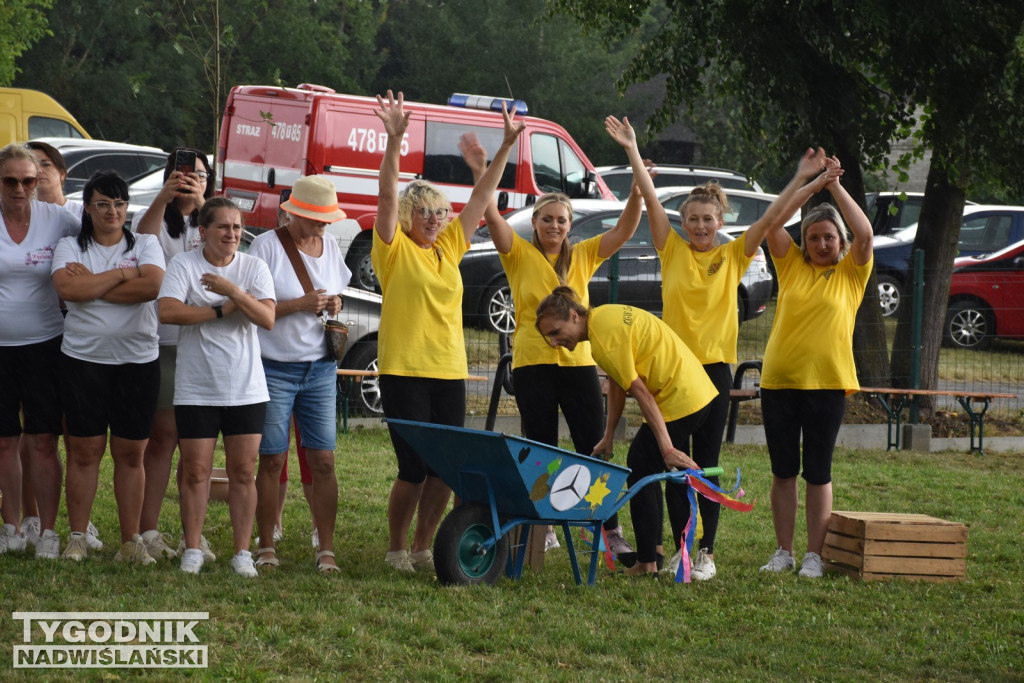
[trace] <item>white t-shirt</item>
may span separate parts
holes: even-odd
[[[62,208],[69,213],[80,223],[84,212],[84,202],[78,200],[66,199],[65,203]]]
[[[120,304],[97,299],[84,302],[66,301],[67,310],[62,350],[68,356],[82,360],[109,365],[150,362],[158,358],[157,315],[152,302],[148,301],[135,304]],[[97,274],[120,268],[135,268],[145,265],[154,265],[162,269],[166,266],[157,239],[151,235],[135,235],[135,243],[130,251],[125,252],[125,237],[114,245],[107,247],[92,242],[83,253],[74,237],[67,237],[60,240],[55,250],[51,272],[55,272],[72,262],[82,263],[91,273]]]
[[[239,406],[269,401],[263,368],[260,358],[260,345],[255,326],[240,310],[230,315],[198,324],[180,326],[175,376],[174,405]],[[203,274],[212,273],[228,279],[259,300],[275,299],[274,285],[268,268],[262,261],[243,253],[236,253],[231,263],[223,267],[216,267],[206,260],[200,248],[175,257],[168,266],[158,298],[172,298],[190,305],[203,307],[225,304],[228,299],[201,286],[200,279]]]
[[[0,215],[0,346],[19,346],[43,342],[59,336],[64,326],[58,299],[50,276],[55,244],[63,237],[77,236],[80,231],[80,223],[57,205],[31,200],[31,223],[26,236],[19,244],[12,239]]]
[[[282,362],[307,362],[324,358],[326,350],[323,327],[318,317],[307,310],[277,317],[273,330],[259,329],[262,357]],[[277,235],[272,230],[258,235],[253,241],[248,253],[267,263],[273,278],[278,302],[288,301],[302,297],[304,292],[293,267]],[[352,276],[344,262],[336,241],[328,234],[323,239],[323,254],[318,258],[298,251],[315,289],[325,289],[328,295],[340,295]]]
[[[169,266],[173,258],[179,254],[191,251],[203,247],[198,225],[192,226],[189,216],[184,216],[185,229],[180,237],[176,239],[169,236],[167,223],[163,220],[157,237],[165,258],[165,262]],[[179,329],[177,325],[166,324],[158,322],[159,345],[164,346],[172,346],[177,344]],[[137,226],[148,210],[148,208],[136,213],[133,219],[133,226]],[[153,301],[154,306],[158,305]]]

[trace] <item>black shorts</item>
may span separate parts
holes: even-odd
[[[465,421],[466,387],[464,380],[450,380],[389,375],[380,375],[380,386],[383,410],[386,418],[396,418],[452,426],[462,427]],[[389,429],[398,462],[398,479],[413,484],[421,483],[429,476],[438,476],[394,430]]]
[[[845,390],[761,389],[762,416],[773,475],[781,479],[793,478],[800,474],[802,465],[802,476],[809,484],[823,485],[831,483],[831,467],[834,448],[843,419],[845,406]]]
[[[63,431],[60,384],[61,376],[59,367],[61,355],[60,350],[62,338],[59,336],[48,341],[20,346],[0,346],[0,437],[17,437],[23,432],[31,434],[59,434]],[[21,420],[22,411],[24,415],[24,429]]]
[[[159,360],[138,364],[107,365],[77,359],[61,354],[61,371],[63,375],[64,403],[69,435],[77,437],[93,437],[107,434],[108,427],[111,435],[130,440],[143,440],[149,438],[155,413],[160,379]]]
[[[198,439],[217,438],[218,434],[222,434],[226,437],[231,436],[262,433],[266,412],[267,402],[237,406],[214,406],[180,405],[174,406],[175,417],[179,439]]]

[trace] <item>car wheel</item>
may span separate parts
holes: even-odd
[[[379,380],[378,376],[364,376],[358,381],[352,380],[348,386],[349,409],[353,415],[374,416],[383,413]],[[343,368],[353,370],[364,370],[376,372],[378,368],[378,349],[376,340],[358,342],[346,355],[342,363]]]
[[[975,350],[984,350],[991,346],[995,336],[995,321],[991,311],[985,307],[975,302],[966,301],[954,302],[949,306],[944,327],[944,341],[950,346]]]
[[[368,291],[380,293],[381,289],[373,267],[371,256],[372,240],[364,238],[361,234],[351,243],[346,259],[346,264],[352,274],[351,286]],[[362,234],[368,234],[367,230]]]
[[[897,313],[903,297],[901,287],[897,280],[889,276],[883,275],[877,277],[878,295],[882,311],[883,317],[888,317]]]
[[[514,304],[507,279],[501,277],[491,286],[487,290],[483,298],[484,315],[487,322],[487,328],[498,333],[512,333],[515,329],[516,325]]]

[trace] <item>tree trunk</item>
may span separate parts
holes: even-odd
[[[952,157],[937,148],[933,155],[927,180],[924,202],[913,247],[924,252],[924,284],[922,302],[922,319],[920,388],[937,389],[939,355],[946,312],[953,260],[956,256],[965,198],[965,189],[953,181],[943,161]],[[891,362],[893,386],[907,387],[912,373],[911,327],[913,306],[900,306]],[[922,397],[920,406],[925,415],[930,415],[934,402],[928,397]]]

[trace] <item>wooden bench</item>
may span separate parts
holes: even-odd
[[[349,407],[349,399],[352,381],[360,382],[366,377],[376,378],[380,376],[377,371],[346,369],[337,369],[336,373],[338,378],[338,391],[337,406],[338,414],[342,417],[343,427],[342,433],[348,433]],[[476,375],[471,375],[465,378],[469,381],[487,381],[487,377]]]
[[[861,387],[860,391],[875,398],[886,412],[888,421],[887,450],[900,449],[902,418],[902,412],[912,401],[921,396],[942,396],[955,398],[965,410],[970,420],[970,453],[983,454],[983,435],[984,417],[992,399],[996,398],[1013,399],[1017,398],[1016,394],[989,392],[913,389],[886,387]],[[974,410],[973,403],[983,404],[980,411]],[[975,445],[975,428],[977,428],[977,445]]]

